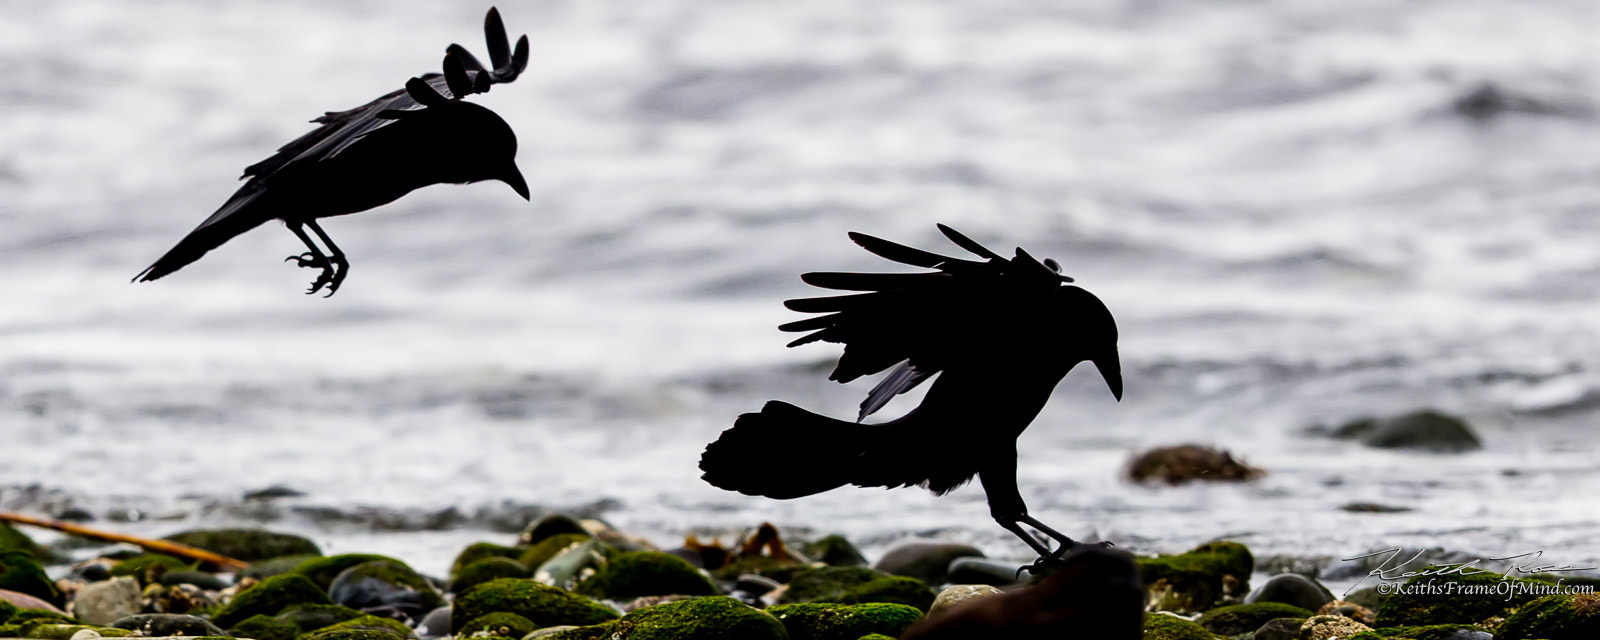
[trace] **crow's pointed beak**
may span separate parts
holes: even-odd
[[[1111,355],[1091,360],[1099,371],[1116,399],[1120,401],[1123,394],[1123,384],[1119,357],[1114,351]]]
[[[508,173],[499,179],[513,188],[513,190],[526,200],[531,200],[531,196],[529,188],[525,180],[516,166],[513,163],[509,168]]]

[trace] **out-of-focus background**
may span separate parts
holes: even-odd
[[[739,414],[778,398],[845,418],[873,383],[826,383],[837,345],[784,349],[782,299],[809,294],[798,273],[887,267],[844,237],[855,230],[935,250],[954,250],[933,228],[942,221],[995,248],[1052,256],[1117,314],[1128,395],[1116,404],[1091,368],[1073,372],[1021,442],[1022,489],[1035,515],[1074,536],[1107,538],[1136,551],[1175,551],[1226,535],[1261,553],[1334,558],[1392,546],[1434,546],[1486,555],[1543,550],[1551,563],[1600,564],[1600,437],[1600,113],[1600,6],[1587,2],[745,2],[588,0],[501,2],[511,36],[529,34],[533,61],[523,78],[476,98],[516,128],[531,205],[499,183],[430,187],[376,211],[323,223],[354,263],[343,290],[329,300],[301,295],[315,273],[281,261],[303,247],[273,222],[155,284],[127,282],[232,194],[240,170],[306,130],[321,111],[351,108],[438,67],[445,45],[458,41],[485,58],[480,25],[486,6],[459,2],[330,0],[253,3],[9,0],[0,9],[0,508],[91,518],[101,526],[151,534],[240,523],[311,534],[327,550],[390,553],[439,574],[459,547],[546,508],[595,515],[668,546],[687,531],[726,532],[768,520],[793,531],[846,534],[870,552],[919,536],[973,543],[1000,557],[1026,557],[1026,548],[992,522],[977,486],[938,500],[921,491],[845,489],[785,503],[721,492],[698,480],[698,452]],[[1457,455],[1380,449],[1308,434],[1309,427],[1433,408],[1465,419],[1484,447]],[[1253,483],[1147,486],[1121,477],[1133,451],[1182,442],[1218,445],[1269,473]],[[242,496],[277,484],[305,494],[266,502]]]

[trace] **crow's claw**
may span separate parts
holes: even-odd
[[[287,257],[284,262],[295,261],[299,267],[306,268],[321,268],[326,270],[330,268],[329,260],[325,257],[308,251],[302,254]]]
[[[1109,540],[1089,543],[1075,542],[1069,545],[1063,545],[1049,554],[1041,557],[1031,564],[1022,566],[1017,571],[1015,579],[1019,579],[1024,572],[1034,575],[1047,568],[1060,568],[1063,564],[1062,558],[1070,551],[1082,547],[1098,547],[1104,549],[1115,547]]]

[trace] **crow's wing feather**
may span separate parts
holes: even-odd
[[[857,422],[861,421],[884,406],[897,395],[907,392],[932,376],[937,372],[921,370],[907,361],[904,362],[875,386],[860,406]]]

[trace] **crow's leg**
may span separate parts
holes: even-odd
[[[1004,528],[1016,535],[1040,556],[1037,561],[1020,569],[1018,573],[1025,570],[1032,572],[1056,562],[1078,543],[1027,514],[1027,510],[1016,481],[1016,460],[1014,451],[1001,460],[987,466],[979,472],[979,479],[985,491],[991,510],[992,517]],[[1024,522],[1060,542],[1060,546],[1052,552],[1047,540],[1042,540],[1022,527]]]
[[[303,223],[285,221],[288,228],[310,249],[306,253],[286,258],[285,261],[295,261],[300,268],[317,268],[322,269],[322,273],[312,285],[307,294],[313,294],[333,281],[336,273],[332,262],[311,239],[305,232],[303,228]]]
[[[320,227],[314,219],[305,222],[330,251],[329,260],[338,268],[328,285],[328,297],[334,294],[348,274],[349,264],[343,252]]]

